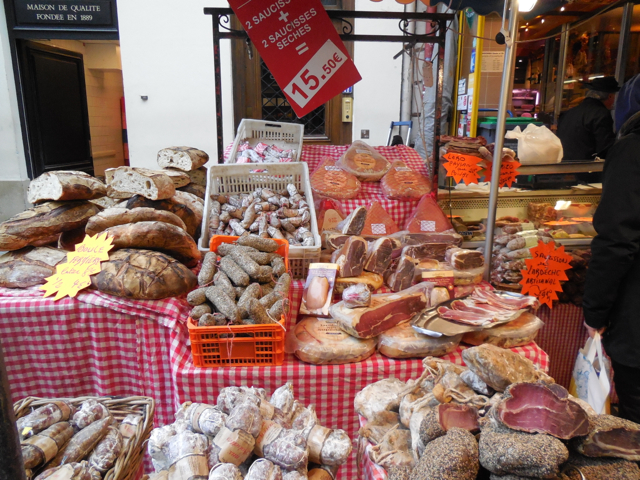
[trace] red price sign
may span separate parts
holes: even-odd
[[[320,0],[229,0],[230,5],[247,32],[276,81],[283,91],[297,115],[301,117],[323,104],[361,79],[357,70]]]
[[[477,184],[480,177],[479,172],[483,169],[476,164],[484,159],[475,156],[453,153],[448,153],[443,156],[447,161],[443,165],[447,172],[447,176],[452,177],[458,183],[463,182],[468,185],[473,183]]]
[[[509,156],[504,156],[501,165],[499,183],[499,187],[511,187],[516,180],[517,175],[519,174],[517,170],[521,164]],[[492,162],[487,161],[487,166],[485,170],[485,177],[486,181],[490,182],[492,178]]]
[[[557,292],[562,291],[561,281],[566,281],[568,278],[565,271],[571,268],[570,264],[572,257],[564,252],[564,245],[557,248],[553,242],[545,244],[540,240],[537,246],[531,249],[530,251],[533,258],[524,260],[527,268],[521,271],[523,278],[519,283],[523,285],[522,294],[528,294],[537,297],[541,303],[546,303],[551,309],[553,300],[558,300]]]

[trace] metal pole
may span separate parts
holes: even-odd
[[[562,106],[562,100],[564,89],[564,81],[566,69],[569,38],[570,25],[567,23],[562,26],[557,72],[556,77],[556,87],[554,109],[554,125],[558,125],[558,120]]]
[[[220,37],[218,23],[219,25],[219,15],[212,15],[213,29],[214,64],[215,95],[216,117],[217,139],[217,145],[218,163],[223,165],[224,161],[223,127],[222,111],[221,84],[220,40]]]
[[[435,196],[435,200],[437,200],[437,191],[439,167],[439,138],[441,133],[442,101],[444,77],[445,50],[446,38],[446,20],[439,20],[438,48],[437,59],[438,64],[437,69],[437,80],[435,104],[434,125],[433,160],[433,170],[430,172]]]
[[[402,82],[401,89],[400,112],[400,121],[412,121],[411,116],[413,100],[413,79],[414,75],[413,66],[414,44],[408,54],[405,50],[402,56]],[[416,22],[410,22],[407,29],[410,33],[415,34]],[[413,3],[404,7],[406,12],[415,12],[416,5]],[[408,127],[400,127],[398,133],[403,136],[403,130]],[[409,145],[411,139],[406,137],[406,144]]]
[[[515,42],[517,38],[518,26],[518,0],[511,0],[509,20],[509,34],[512,42],[506,46],[499,108],[496,128],[495,147],[492,170],[492,181],[490,185],[490,193],[485,246],[485,256],[488,260],[485,265],[484,279],[490,281],[491,271],[491,260],[492,255],[499,186],[499,181],[506,125],[507,105],[512,83],[517,46]]]
[[[26,479],[20,445],[13,408],[2,348],[0,343],[0,480],[24,480]]]
[[[626,70],[626,65],[628,57],[630,40],[630,31],[632,22],[634,2],[627,2],[623,9],[623,14],[621,23],[615,76],[621,86],[624,82]]]

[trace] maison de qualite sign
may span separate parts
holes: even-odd
[[[16,25],[26,25],[95,26],[107,26],[113,24],[112,5],[112,0],[46,0],[40,1],[14,0],[14,6],[16,21]]]

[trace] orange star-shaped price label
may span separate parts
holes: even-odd
[[[100,263],[109,259],[108,252],[113,248],[112,238],[103,233],[92,237],[87,235],[82,243],[75,245],[75,251],[67,254],[67,262],[56,266],[56,274],[46,279],[47,283],[39,288],[45,291],[45,298],[56,293],[55,301],[67,296],[75,297],[79,291],[91,285],[90,275],[99,273],[101,269]]]
[[[564,246],[556,247],[554,242],[544,243],[540,240],[537,246],[531,249],[530,251],[533,258],[525,260],[527,268],[521,271],[523,278],[519,283],[523,286],[522,294],[528,294],[537,297],[541,303],[546,303],[551,309],[553,300],[558,300],[557,292],[563,291],[560,282],[568,280],[565,271],[571,268],[570,263],[572,257],[564,252]]]
[[[477,184],[480,177],[479,173],[483,168],[476,164],[484,159],[476,156],[453,153],[448,153],[443,156],[447,161],[443,165],[447,172],[447,176],[452,177],[458,183],[463,182],[468,185],[473,183]]]
[[[499,183],[499,187],[505,187],[503,186],[511,187],[516,180],[518,173],[517,169],[522,165],[519,162],[513,159],[509,156],[505,156],[501,164]],[[487,166],[485,170],[485,181],[491,182],[492,176],[492,162],[487,161]]]

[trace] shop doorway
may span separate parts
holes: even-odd
[[[18,48],[22,75],[21,79],[22,83],[28,129],[28,147],[31,154],[34,177],[47,171],[67,169],[84,171],[93,175],[94,171],[84,69],[83,54],[30,41],[19,41]]]

